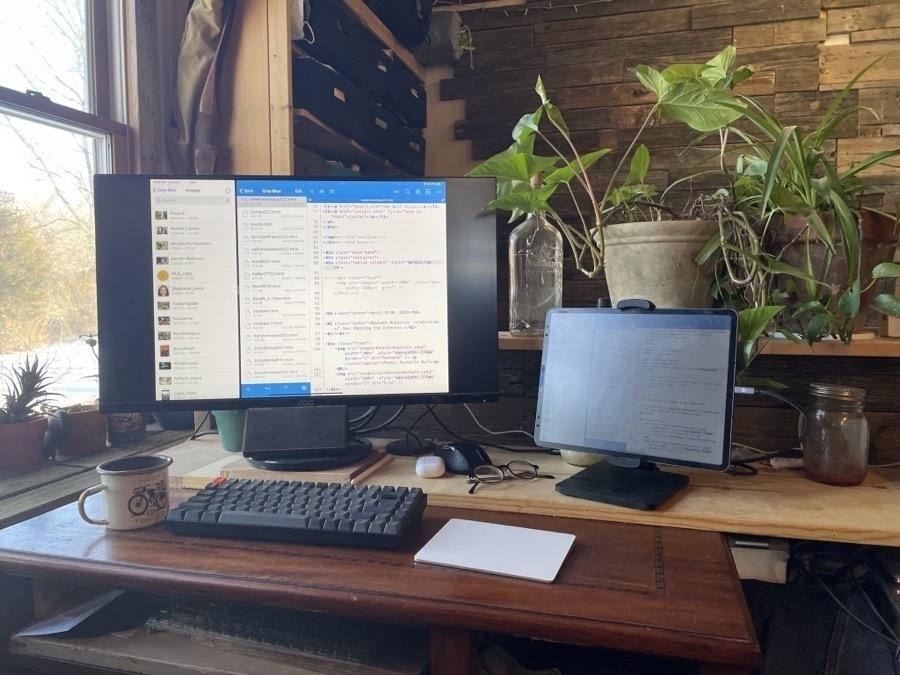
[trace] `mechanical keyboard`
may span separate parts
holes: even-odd
[[[243,539],[263,539],[302,543],[386,549],[398,549],[421,520],[428,497],[420,488],[274,480],[226,479],[221,478],[212,482],[175,508],[171,509],[164,523],[166,529],[177,534]]]

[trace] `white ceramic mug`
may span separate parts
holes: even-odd
[[[77,505],[79,514],[88,523],[105,526],[115,530],[130,530],[152,526],[165,519],[168,513],[168,467],[173,461],[171,457],[160,455],[147,456],[135,456],[109,460],[98,465],[96,470],[101,475],[101,483],[84,490],[79,497]],[[85,511],[85,501],[89,496],[102,492],[104,518],[100,520],[90,518]]]

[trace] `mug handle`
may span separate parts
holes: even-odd
[[[77,506],[78,512],[81,518],[90,524],[101,525],[107,525],[109,524],[107,520],[92,520],[86,513],[84,507],[85,500],[90,496],[101,492],[108,487],[104,484],[97,484],[83,491],[78,499]]]

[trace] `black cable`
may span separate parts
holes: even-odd
[[[865,599],[870,608],[888,632],[888,635],[870,625],[856,615],[846,606],[820,577],[817,573],[810,569],[809,565],[801,564],[799,568],[807,575],[811,577],[818,583],[831,599],[846,615],[860,626],[871,633],[883,639],[894,648],[894,659],[900,661],[900,638],[886,622],[859,581],[854,570],[854,562],[852,554],[848,559],[849,574],[851,579]]]
[[[350,420],[349,422],[351,431],[356,432],[370,422],[380,410],[380,406],[370,406],[366,412],[359,416]]]
[[[752,458],[732,461],[728,473],[737,476],[752,476],[758,473],[757,469],[750,464],[769,460],[799,449],[806,436],[808,426],[806,414],[804,410],[788,398],[774,391],[765,389],[754,389],[752,393],[770,396],[788,405],[798,411],[802,420],[802,431],[798,432],[797,446],[789,448],[784,448],[760,455]]]
[[[900,649],[900,637],[894,631],[893,627],[889,624],[875,605],[868,593],[863,587],[855,573],[855,567],[852,563],[853,554],[851,554],[851,565],[849,570],[851,578],[859,592],[862,593],[868,605],[879,621],[885,629],[893,638]],[[891,599],[889,601],[890,606],[896,611],[898,611],[896,606]],[[866,561],[866,565],[870,568],[874,567],[870,562]],[[876,574],[881,573],[876,571]]]
[[[358,435],[362,435],[376,431],[382,430],[389,427],[400,415],[404,411],[407,406],[403,405],[387,420],[373,427],[367,428],[354,428],[354,432]]]
[[[211,411],[206,411],[204,416],[196,426],[192,434],[190,435],[188,440],[194,440],[200,437],[207,435],[218,434],[218,430],[213,430],[199,431],[203,425],[210,418]]]
[[[461,442],[471,443],[477,445],[492,447],[503,450],[513,452],[540,452],[548,454],[556,454],[554,450],[540,447],[528,448],[515,448],[490,442],[478,442],[461,436],[450,430],[440,418],[434,410],[434,406],[429,406],[429,411],[434,418],[444,431],[457,440]]]
[[[394,450],[398,454],[411,454],[415,456],[422,454],[427,454],[430,450],[434,448],[434,444],[430,441],[423,443],[422,439],[412,431],[417,425],[431,410],[432,404],[426,404],[426,411],[421,414],[405,431],[406,435],[405,441],[406,447],[401,450]],[[415,439],[415,449],[410,442],[410,438]],[[391,447],[389,443],[388,452],[391,452]]]

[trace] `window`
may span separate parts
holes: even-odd
[[[120,20],[112,14],[118,4],[100,0],[35,0],[22,4],[0,24],[0,140],[0,369],[7,368],[29,354],[36,354],[58,378],[52,389],[65,396],[57,401],[60,406],[94,399],[97,392],[97,361],[83,337],[96,332],[96,307],[92,196],[92,174],[115,170],[113,157],[125,148],[126,126],[113,119],[116,100],[113,74],[122,70],[110,61],[110,44],[119,44]]]

